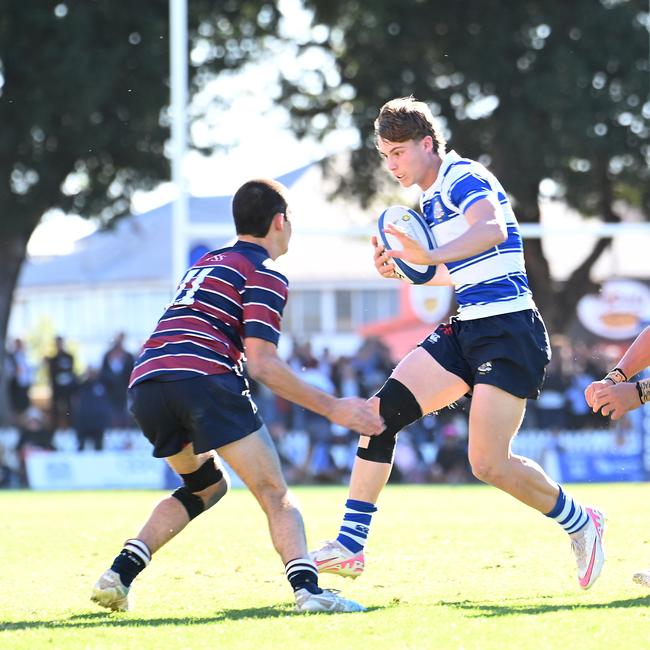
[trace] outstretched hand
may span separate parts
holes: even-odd
[[[432,265],[431,251],[422,247],[418,241],[409,236],[406,232],[392,224],[387,224],[383,231],[396,238],[402,246],[402,250],[386,250],[387,257],[402,259],[413,264]]]
[[[602,380],[593,382],[585,389],[585,399],[595,414],[599,412],[604,416],[610,416],[613,421],[618,420],[629,411],[639,407],[641,404],[635,383],[627,382],[622,382],[614,384],[607,380]]]
[[[378,407],[372,404],[364,399],[355,397],[337,399],[333,409],[328,418],[333,422],[363,435],[370,436],[378,435],[385,429],[385,425],[378,412]]]

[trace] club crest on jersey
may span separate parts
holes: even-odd
[[[442,221],[444,218],[444,210],[439,200],[435,199],[433,201],[433,215],[434,221]]]
[[[490,372],[492,369],[492,361],[488,361],[483,363],[477,368],[478,373],[482,374],[486,374]]]

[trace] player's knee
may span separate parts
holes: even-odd
[[[283,481],[265,481],[259,484],[254,492],[262,508],[267,514],[276,511],[289,509],[295,506],[295,502],[286,483]]]
[[[489,485],[498,486],[502,483],[505,476],[505,472],[502,464],[492,459],[470,453],[469,460],[473,475],[479,480]]]
[[[393,458],[397,435],[402,429],[422,417],[422,410],[414,396],[406,386],[397,380],[389,378],[376,395],[379,399],[379,412],[384,421],[386,428],[380,435],[371,437],[367,448],[359,447],[357,451],[357,456],[365,460],[382,463],[391,463]]]
[[[222,478],[216,483],[203,490],[200,495],[204,502],[205,506],[204,510],[207,510],[218,503],[227,493],[230,488],[230,476],[226,473],[222,472]]]
[[[229,486],[229,479],[215,464],[213,458],[209,458],[199,469],[194,472],[181,475],[184,485],[173,492],[172,496],[182,503],[188,514],[190,521],[217,503],[227,493]]]

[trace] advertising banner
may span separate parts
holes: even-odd
[[[28,455],[26,461],[27,475],[30,487],[37,490],[110,489],[126,489],[135,488],[162,489],[165,485],[165,468],[166,464],[163,460],[153,458],[148,452],[126,451],[46,452],[42,451],[34,451]]]
[[[559,454],[559,468],[562,482],[630,482],[643,481],[645,477],[643,454],[639,453],[599,453],[575,452]]]

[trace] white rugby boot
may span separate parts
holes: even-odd
[[[340,576],[355,579],[360,576],[364,569],[365,565],[365,559],[363,550],[356,553],[349,550],[336,540],[326,542],[320,549],[310,552],[310,556],[316,565],[319,573],[329,573],[336,574]]]
[[[570,535],[572,549],[576,558],[579,585],[584,589],[589,589],[600,575],[605,559],[603,543],[603,538],[605,527],[605,517],[601,511],[587,507],[585,509],[589,518],[587,524],[579,531]]]
[[[128,611],[130,608],[129,595],[130,587],[124,586],[118,573],[108,568],[100,577],[94,586],[92,591],[91,600],[103,607],[109,608],[114,611]]]
[[[366,610],[362,605],[356,602],[340,596],[337,590],[324,589],[321,594],[314,594],[303,587],[295,592],[295,611],[300,613],[337,612],[362,612]]]

